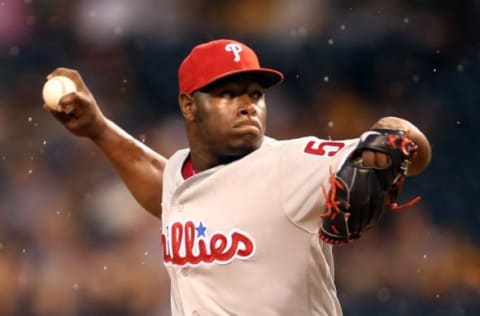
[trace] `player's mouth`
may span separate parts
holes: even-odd
[[[243,121],[234,125],[234,130],[238,133],[244,135],[249,135],[257,137],[259,135],[260,135],[262,130],[259,123],[255,121],[251,120],[247,120],[249,121]]]
[[[246,119],[248,120],[243,120],[237,123],[232,127],[237,128],[254,128],[258,130],[262,130],[261,129],[260,123],[256,120],[252,119]]]

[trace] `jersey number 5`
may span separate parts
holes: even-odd
[[[321,156],[328,156],[332,157],[333,156],[341,150],[345,145],[343,142],[333,141],[312,141],[308,142],[304,150],[305,153]]]

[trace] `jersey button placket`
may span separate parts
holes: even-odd
[[[184,210],[184,206],[182,204],[178,204],[177,209],[178,212],[183,212]]]

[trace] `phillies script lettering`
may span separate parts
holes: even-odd
[[[164,227],[162,234],[163,256],[165,265],[173,264],[183,266],[216,263],[225,264],[230,262],[235,259],[248,259],[255,253],[255,244],[252,238],[244,232],[238,229],[233,229],[230,233],[216,232],[207,235],[207,227],[200,221],[196,224],[191,220],[184,222],[176,222],[170,223]]]

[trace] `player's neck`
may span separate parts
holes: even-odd
[[[197,173],[208,169],[213,168],[219,165],[223,165],[228,164],[239,159],[244,156],[217,156],[209,154],[204,154],[192,151],[191,152],[189,157],[192,163],[192,169]]]
[[[190,155],[189,155],[185,161],[182,167],[182,175],[185,180],[196,174],[198,172],[194,169],[193,164]]]

